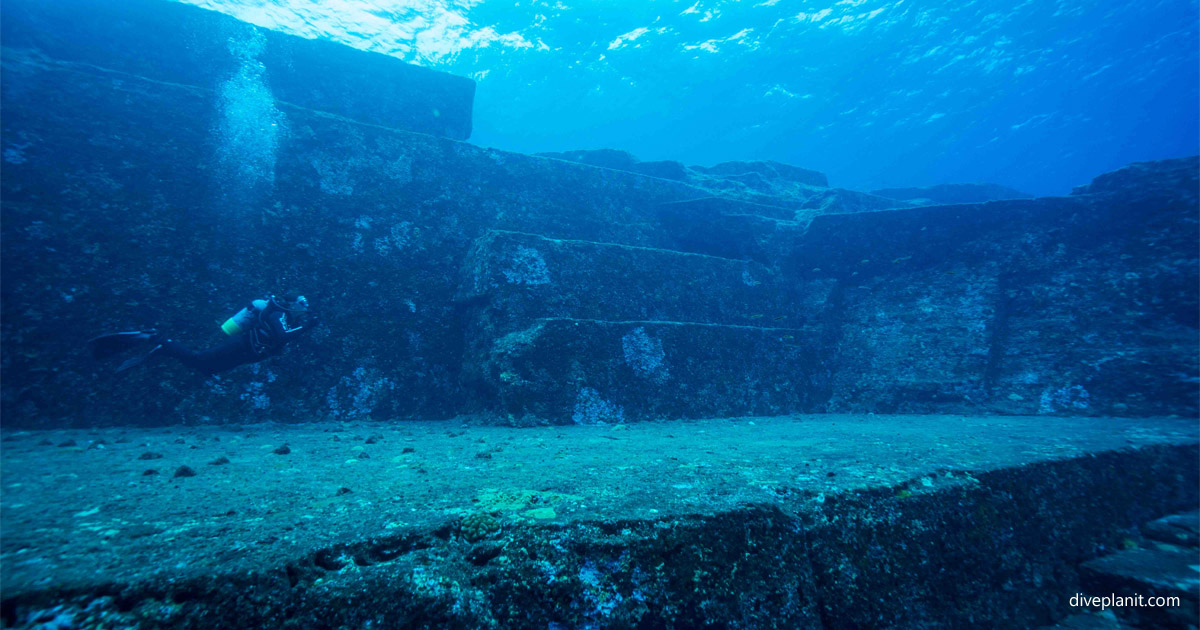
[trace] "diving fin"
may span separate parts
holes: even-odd
[[[88,345],[94,358],[100,360],[107,359],[124,351],[137,347],[146,343],[157,333],[153,330],[146,331],[136,331],[122,332],[98,336],[88,341]]]
[[[116,368],[115,373],[119,373],[140,365],[153,355],[158,350],[163,346],[160,345],[155,345],[150,351],[127,359]]]

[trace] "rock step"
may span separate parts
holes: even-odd
[[[790,256],[803,237],[811,212],[720,197],[704,197],[661,203],[653,211],[661,234],[669,235],[667,248],[741,260],[751,260],[773,267]]]
[[[663,249],[579,240],[554,239],[539,235],[492,230],[477,240],[464,264],[464,276],[458,297],[462,301],[486,302],[487,316],[496,336],[527,326],[532,319],[567,317],[579,319],[677,321],[753,326],[794,327],[804,325],[818,304],[806,304],[796,290],[778,274],[757,263]],[[808,292],[812,299],[823,303],[825,293]]]
[[[722,419],[690,422],[518,429],[413,421],[257,425],[231,436],[228,426],[179,427],[174,433],[131,427],[21,433],[2,432],[5,534],[0,544],[0,626],[128,628],[362,628],[372,624],[408,628],[940,628],[1033,628],[1063,616],[1063,593],[1077,590],[1076,560],[1092,548],[1116,544],[1136,515],[1170,513],[1196,506],[1200,461],[1194,421],[1161,419],[930,416],[822,416]],[[228,452],[234,461],[173,481],[140,475],[144,443],[162,451],[164,462],[201,462]],[[88,493],[45,474],[46,470],[69,470],[88,481]],[[364,436],[371,456],[348,467],[345,458]],[[261,446],[291,444],[285,463]],[[498,527],[481,534],[473,523],[489,513]],[[71,438],[80,448],[46,446]],[[1065,453],[1066,436],[1079,440]],[[102,440],[105,449],[82,448]]]
[[[1150,539],[1169,544],[1194,547],[1200,546],[1200,510],[1187,513],[1172,515],[1152,521],[1142,527],[1143,534]]]
[[[1089,561],[1081,564],[1081,576],[1086,595],[1093,596],[1113,595],[1125,598],[1140,598],[1136,605],[1115,607],[1117,614],[1136,628],[1195,628],[1200,621],[1200,573],[1195,550],[1190,548],[1130,549]],[[1159,597],[1178,598],[1179,606],[1164,606],[1146,601]]]
[[[707,417],[790,413],[808,410],[829,397],[817,330],[810,328],[774,328],[663,321],[608,321],[562,318],[541,319],[528,328],[497,339],[486,358],[482,378],[498,402],[498,412],[521,424],[560,423],[617,423],[630,420]]]
[[[660,216],[689,216],[721,214],[729,216],[754,216],[787,221],[795,220],[797,212],[796,208],[780,205],[766,204],[715,196],[710,196],[665,203],[661,204],[659,210]]]

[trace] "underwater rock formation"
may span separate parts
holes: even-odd
[[[479,366],[503,415],[568,420],[582,392],[619,406],[625,419],[793,410],[932,413],[1131,414],[1195,414],[1196,262],[1195,213],[1196,158],[1134,168],[1176,186],[1159,189],[1095,187],[1076,197],[818,216],[801,232],[790,230],[785,252],[708,251],[714,255],[773,264],[772,277],[749,295],[728,294],[738,285],[735,279],[716,280],[706,263],[683,254],[683,264],[669,260],[669,252],[620,251],[620,261],[598,259],[601,243],[555,244],[554,268],[568,281],[533,287],[476,277],[467,283],[489,297],[469,338],[482,345],[466,363]],[[670,377],[671,391],[657,390],[623,364],[617,338],[646,325],[672,341],[662,345],[662,364],[692,366]],[[491,270],[516,257],[492,238],[468,268]],[[722,318],[695,302],[687,286],[702,287],[713,301],[746,309],[740,317]],[[721,354],[724,345],[741,348],[760,365],[745,365],[736,352]],[[671,307],[682,296],[690,300],[684,309]],[[680,327],[680,316],[701,327]],[[754,328],[753,336],[727,325]]]
[[[268,33],[202,10],[154,0],[50,2],[3,2],[0,267],[1,623],[5,628],[730,628],[1029,628],[1063,619],[1075,592],[1136,592],[1163,582],[1187,604],[1149,613],[1196,624],[1195,547],[1200,483],[1196,392],[1198,324],[1197,158],[1138,164],[1101,176],[1069,197],[920,207],[829,186],[822,175],[774,163],[728,163],[705,169],[610,152],[537,158],[467,145],[473,83],[338,46]],[[325,322],[281,357],[209,378],[154,359],[122,375],[84,355],[87,339],[98,333],[154,326],[193,347],[218,343],[220,323],[253,297],[298,288]],[[1164,560],[1162,544],[1192,545]]]
[[[1177,198],[1182,201],[1195,201],[1199,192],[1195,184],[1196,180],[1197,161],[1193,158],[1133,163],[1115,171],[1099,175],[1089,184],[1075,188],[1072,195],[1101,194],[1120,195],[1124,197],[1144,199],[1155,197],[1168,201]]]
[[[882,189],[871,191],[872,195],[908,202],[914,205],[933,205],[975,203],[1011,199],[1026,199],[1034,196],[1007,187],[994,184],[945,184],[930,187]]]
[[[598,149],[561,152],[542,152],[535,155],[607,168],[684,181],[701,179],[701,174],[744,184],[750,188],[765,192],[772,188],[772,183],[786,183],[825,188],[829,187],[827,177],[822,173],[772,161],[735,161],[719,163],[711,167],[695,166],[688,167],[673,161],[642,161],[626,151],[611,149]]]
[[[671,161],[642,161],[625,151],[609,149],[561,152],[544,152],[533,154],[538,156],[574,162],[642,174],[654,177],[682,181],[687,181],[692,177],[689,169],[679,162]]]
[[[642,161],[626,151],[607,149],[538,153],[534,155],[689,183],[693,186],[724,197],[806,211],[802,215],[827,212],[849,212],[889,208],[897,205],[895,200],[859,192],[830,188],[826,176],[818,172],[772,161],[726,162],[709,167],[687,166],[675,161]]]
[[[477,305],[466,336],[471,345],[464,364],[464,377],[478,379],[486,397],[508,418],[563,422],[602,418],[588,409],[597,404],[624,410],[619,419],[633,419],[752,413],[765,414],[812,408],[812,378],[805,369],[819,365],[819,342],[801,300],[821,301],[800,292],[783,276],[755,262],[667,250],[582,241],[568,241],[523,234],[492,232],[478,240],[468,260],[460,299]],[[528,272],[530,258],[536,259],[536,270]]]
[[[816,217],[792,263],[798,277],[839,277],[841,352],[834,361],[831,408],[906,410],[992,409],[1015,413],[1195,414],[1196,356],[1189,348],[1197,340],[1196,184],[1198,160],[1190,158],[1143,165],[1135,170],[1148,174],[1148,183],[1165,180],[1178,183],[1170,187],[1136,185],[1062,198],[993,202],[980,205],[929,207],[883,213]]]
[[[76,27],[87,47],[15,32],[43,11],[41,3],[5,2],[3,64],[2,299],[4,344],[0,410],[9,424],[29,426],[375,418],[443,418],[472,413],[493,421],[534,423],[820,411],[1081,415],[1195,414],[1197,314],[1196,159],[1135,166],[1104,177],[1070,197],[896,209],[892,199],[819,186],[820,174],[769,163],[736,163],[694,171],[684,181],[636,172],[627,154],[604,154],[616,168],[488,150],[458,141],[470,112],[468,81],[412,68],[392,59],[267,32],[252,48],[261,72],[222,41],[196,44],[213,54],[203,59],[180,53],[192,66],[135,65],[96,37],[121,32],[123,51],[173,50],[206,19],[220,32],[229,19],[189,7],[146,2],[107,4]],[[192,377],[166,362],[118,378],[81,355],[84,340],[102,332],[156,326],[192,347],[217,343],[219,323],[253,297],[294,288],[309,295],[325,324],[283,356],[215,378]],[[415,123],[404,103],[364,85],[360,105],[352,90],[298,80],[360,82],[363,67],[443,87],[416,90],[447,128]],[[277,122],[270,151],[252,154],[254,185],[226,163],[261,121]],[[122,16],[149,8],[157,28],[121,29]],[[765,194],[727,175],[775,173]],[[662,365],[662,372],[636,368],[638,351]],[[331,46],[319,66],[300,63]],[[229,90],[246,97],[230,110]]]
[[[159,628],[632,628],[826,629],[831,628],[1034,628],[1079,611],[1066,603],[1075,593],[1109,594],[1124,557],[1102,558],[1115,551],[1150,553],[1156,544],[1136,534],[1137,524],[1196,507],[1200,461],[1195,420],[1091,418],[825,415],[515,429],[480,425],[447,432],[445,422],[267,424],[254,426],[55,430],[47,434],[79,443],[107,442],[105,449],[42,447],[35,432],[4,431],[1,617],[4,627]],[[135,464],[143,442],[163,453],[166,468],[228,455],[229,465],[207,467],[192,477],[144,476]],[[46,470],[68,470],[87,481],[85,491]],[[354,456],[350,444],[366,444],[375,435],[369,460]],[[1195,616],[1194,597],[1183,606],[1156,611]],[[285,441],[294,447],[288,457],[273,456],[268,449]],[[492,457],[471,456],[486,443]]]
[[[695,170],[707,174],[747,182],[764,182],[768,180],[778,180],[798,184],[821,187],[829,187],[827,177],[822,173],[773,161],[732,161],[717,164],[711,167],[691,167]],[[750,184],[753,188],[756,184]]]
[[[295,37],[246,24],[226,15],[180,3],[155,0],[44,2],[37,0],[6,0],[0,32],[4,48],[24,51],[35,59],[53,60],[58,65],[90,66],[120,85],[123,80],[150,81],[206,88],[221,84],[237,72],[229,61],[248,58],[255,66],[267,69],[265,79],[274,98],[290,105],[387,127],[460,139],[470,137],[475,81],[421,68],[384,55],[369,53],[328,41]]]
[[[642,162],[629,152],[615,149],[599,149],[595,150],[583,150],[563,152],[546,152],[536,153],[537,156],[591,165],[601,167],[633,172]]]

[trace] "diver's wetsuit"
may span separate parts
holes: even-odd
[[[153,340],[160,345],[159,353],[178,359],[186,366],[205,374],[216,374],[244,364],[259,362],[281,353],[286,343],[307,332],[310,326],[288,328],[285,311],[271,305],[260,315],[253,328],[215,348],[200,352],[194,352],[176,341],[166,338]]]

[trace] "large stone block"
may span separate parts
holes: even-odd
[[[459,298],[468,308],[463,378],[480,387],[489,409],[512,421],[593,421],[608,408],[613,418],[694,417],[722,413],[748,414],[757,409],[801,410],[825,394],[823,384],[800,376],[819,374],[823,360],[814,341],[825,324],[822,316],[833,283],[817,281],[801,286],[756,263],[666,250],[561,239],[494,231],[477,241],[467,262]],[[791,356],[800,345],[806,344],[802,362]],[[668,339],[654,336],[661,329]],[[756,395],[755,386],[769,393]]]
[[[773,161],[753,161],[749,162],[733,161],[720,163],[710,167],[693,167],[704,173],[726,177],[733,177],[751,174],[758,175],[765,178],[782,180],[787,182],[819,187],[829,187],[828,178],[822,173]]]
[[[705,417],[790,412],[814,408],[828,397],[825,366],[817,330],[659,322],[546,319],[496,340],[485,365],[484,379],[499,412],[510,421],[523,424],[556,423],[608,423],[661,418]]]
[[[1195,201],[1179,183],[1161,187],[1152,177],[1148,182],[1082,196],[907,209],[876,213],[817,216],[786,266],[800,278],[837,277],[837,300],[831,318],[842,323],[831,409],[1069,414],[1196,414],[1198,277]]]
[[[777,268],[799,244],[804,232],[804,225],[795,220],[797,212],[791,209],[717,197],[707,196],[663,203],[656,208],[656,220],[662,231],[670,237],[668,248],[726,258],[755,261],[772,268]]]
[[[220,96],[211,91],[42,58],[6,48],[2,75],[4,100],[3,249],[3,413],[8,423],[166,423],[271,418],[290,422],[321,417],[448,417],[479,404],[460,387],[463,346],[462,312],[454,301],[463,261],[475,239],[489,229],[536,231],[559,237],[662,247],[671,237],[656,220],[660,203],[706,194],[675,182],[547,159],[493,151],[434,136],[398,131],[276,102],[287,122],[273,150],[255,156],[265,176],[252,182],[223,168],[223,137],[211,125],[220,112]],[[211,379],[199,379],[164,361],[117,380],[107,374],[112,367],[83,360],[83,341],[103,332],[155,325],[197,349],[220,342],[219,324],[249,298],[291,288],[308,293],[326,324],[278,359]]]
[[[911,413],[923,408],[952,412],[975,408],[988,400],[985,383],[992,342],[996,287],[995,277],[984,274],[962,281],[936,270],[897,278],[870,278],[841,287],[839,300],[830,316],[837,322],[829,337],[840,347],[831,367],[833,383],[829,409]]]
[[[375,418],[441,417],[488,408],[491,402],[462,386],[468,312],[455,300],[464,261],[474,241],[489,230],[534,232],[554,237],[758,260],[773,264],[801,232],[799,226],[753,214],[754,206],[730,201],[700,212],[664,213],[664,204],[709,195],[685,184],[624,172],[484,149],[425,134],[407,133],[272,100],[285,123],[272,150],[253,154],[254,181],[226,169],[226,138],[213,126],[223,110],[218,91],[105,70],[8,46],[3,57],[5,171],[3,197],[3,407],[7,422],[18,424],[219,422],[248,419]],[[115,380],[107,366],[80,360],[80,346],[88,337],[110,330],[155,326],[198,349],[221,341],[216,326],[250,297],[298,287],[310,296],[326,324],[282,357],[210,380],[193,377],[167,361]],[[745,254],[721,247],[721,237],[737,241]]]
[[[1197,194],[1196,177],[1200,167],[1200,157],[1193,156],[1184,158],[1134,163],[1120,169],[1099,175],[1086,185],[1077,187],[1073,190],[1072,195],[1115,195],[1129,199],[1152,197],[1196,201]]]
[[[882,189],[871,191],[871,195],[907,202],[916,205],[940,205],[972,203],[1011,199],[1033,198],[1033,196],[1007,187],[995,184],[945,184],[926,187]]]
[[[459,300],[479,303],[483,301],[502,332],[510,332],[516,326],[499,322],[515,322],[518,326],[539,318],[560,318],[708,323],[751,326],[798,327],[813,316],[801,306],[799,291],[777,273],[757,263],[661,249],[545,237],[511,232],[493,231],[478,239],[465,263],[465,274]]]
[[[261,76],[274,98],[285,103],[390,128],[464,139],[471,134],[475,81],[403,63],[398,59],[321,40],[306,39],[252,26],[220,13],[166,0],[5,0],[0,29],[5,47],[32,51],[55,60],[101,68],[116,80],[125,75],[205,89],[223,89]]]

